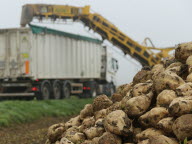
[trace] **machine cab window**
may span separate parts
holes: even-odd
[[[119,68],[118,63],[118,61],[114,58],[112,58],[111,63],[111,67],[114,72],[117,72]]]

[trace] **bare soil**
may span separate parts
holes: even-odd
[[[48,127],[52,125],[57,123],[66,122],[71,117],[45,117],[47,118],[43,118],[30,123],[23,124],[13,125],[7,128],[0,128],[0,144],[44,144],[47,138],[47,135],[46,137]]]

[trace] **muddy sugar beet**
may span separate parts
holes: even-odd
[[[177,46],[176,45],[175,56],[171,57],[152,67],[145,67],[134,76],[132,83],[120,86],[112,96],[100,95],[95,98],[92,104],[87,104],[81,111],[79,115],[71,119],[65,123],[56,124],[50,127],[48,131],[46,144],[180,144],[186,139],[188,140],[188,144],[192,144],[192,43],[184,43]]]

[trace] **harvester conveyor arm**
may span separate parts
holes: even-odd
[[[100,34],[103,39],[106,39],[119,48],[126,54],[128,54],[135,59],[141,63],[142,65],[151,66],[155,64],[160,62],[162,58],[167,57],[169,51],[175,49],[173,48],[166,49],[150,47],[143,46],[133,40],[125,34],[122,32],[115,26],[99,14],[90,12],[90,7],[88,6],[82,7],[78,7],[63,5],[55,5],[33,4],[29,4],[23,6],[21,21],[21,26],[24,26],[32,21],[34,17],[35,17],[41,20],[44,18],[50,18],[55,21],[55,20],[60,19],[71,19],[75,21],[79,20],[80,21],[84,23],[84,25],[85,25],[97,33]],[[159,50],[159,53],[154,53],[150,50],[153,49]]]

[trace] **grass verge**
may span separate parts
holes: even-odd
[[[12,124],[16,124],[21,123],[28,122],[44,117],[51,116],[55,117],[60,116],[68,116],[78,114],[85,104],[93,102],[92,101],[92,99],[86,99],[70,98],[72,99],[57,100],[53,100],[39,101],[35,100],[31,101],[6,101],[0,102],[0,127],[3,126],[8,126]]]

